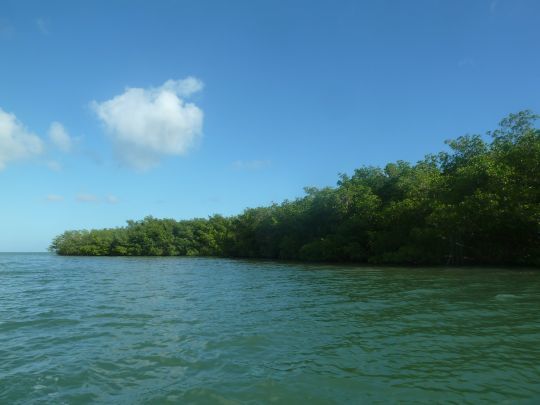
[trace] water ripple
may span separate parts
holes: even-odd
[[[0,254],[0,403],[211,403],[234,404],[255,403],[446,402],[537,402],[540,396],[540,276],[533,270],[483,269],[418,269],[333,266],[191,258],[67,258],[44,254]]]

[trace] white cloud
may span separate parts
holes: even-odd
[[[38,29],[42,34],[47,35],[50,33],[48,21],[41,17],[36,20],[36,24]]]
[[[52,202],[59,202],[64,200],[64,197],[59,195],[53,194],[51,194],[46,197],[47,201]]]
[[[57,122],[54,122],[50,125],[48,134],[51,141],[57,148],[64,152],[69,152],[72,147],[72,140],[70,136],[61,123]]]
[[[233,163],[233,168],[234,168],[238,170],[252,170],[250,171],[260,170],[270,166],[271,162],[268,160],[250,160],[246,161],[242,160],[238,160],[234,162]]]
[[[108,195],[106,198],[106,202],[110,204],[116,204],[120,201],[119,200],[116,196],[112,195]]]
[[[183,155],[192,147],[202,134],[203,119],[203,111],[193,103],[185,102],[183,98],[189,97],[203,88],[203,83],[195,78],[189,77],[182,80],[169,80],[159,87],[146,89],[140,88],[127,88],[123,93],[103,102],[93,102],[92,107],[99,118],[104,124],[114,143],[117,154],[123,163],[140,170],[145,170],[159,163],[161,157],[168,155]]]
[[[17,119],[15,115],[4,111],[0,107],[0,171],[4,168],[8,162],[31,157],[42,153],[43,149],[43,143],[40,138],[26,129]]]
[[[81,202],[98,202],[98,198],[94,195],[90,194],[78,194],[76,197],[76,201]]]
[[[62,166],[59,162],[52,160],[47,162],[47,167],[52,171],[59,172],[62,170]]]
[[[188,97],[195,93],[201,91],[205,85],[201,81],[193,77],[189,77],[182,80],[168,80],[158,89],[171,91],[176,94],[180,97]]]

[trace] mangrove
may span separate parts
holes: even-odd
[[[303,197],[263,207],[249,208],[239,215],[228,217],[219,215],[188,220],[158,219],[150,216],[138,221],[128,221],[125,227],[95,230],[70,230],[54,238],[49,249],[61,255],[116,256],[208,256],[386,264],[469,264],[540,265],[540,130],[534,125],[540,117],[527,110],[506,116],[497,129],[484,135],[466,135],[447,142],[447,151],[429,155],[415,164],[402,161],[387,164],[384,168],[367,166],[356,169],[352,175],[340,174],[336,187],[307,187]]]

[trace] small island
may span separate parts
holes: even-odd
[[[53,239],[50,250],[60,255],[115,256],[207,256],[385,264],[469,264],[540,265],[540,130],[533,125],[539,117],[530,111],[522,111],[504,118],[497,129],[484,136],[466,135],[446,142],[450,150],[427,156],[416,164],[399,161],[383,167],[361,167],[351,176],[341,173],[336,187],[317,188],[306,187],[304,197],[270,206],[246,209],[242,214],[231,217],[215,215],[206,219],[176,220],[147,217],[139,221],[129,221],[125,227],[108,229],[67,231]]]

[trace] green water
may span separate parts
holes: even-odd
[[[531,270],[366,268],[189,258],[88,258],[58,257],[47,254],[0,254],[0,403],[221,403],[278,403],[473,402],[539,403],[540,399],[540,272]]]

